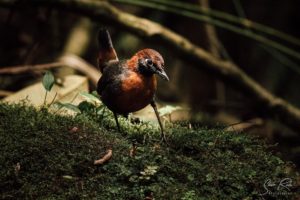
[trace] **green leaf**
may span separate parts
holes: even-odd
[[[74,180],[74,177],[73,176],[65,175],[61,177],[63,177],[63,179],[70,180]]]
[[[95,96],[93,95],[95,94],[91,94],[87,92],[80,92],[79,94],[82,96],[88,101],[96,103],[100,103],[101,101]]]
[[[97,91],[95,91],[95,90],[91,92],[91,96],[92,95],[99,99],[100,97],[100,96]]]
[[[43,77],[42,83],[45,89],[49,92],[53,86],[55,82],[55,79],[53,75],[50,71],[47,71]]]
[[[161,117],[162,116],[167,115],[179,110],[181,110],[183,109],[179,106],[172,106],[169,105],[165,106],[161,108],[158,110]]]
[[[147,167],[143,170],[145,171],[141,171],[140,174],[144,176],[151,176],[155,174],[156,173],[157,173],[158,166],[145,166]]]
[[[77,106],[78,110],[79,108],[81,112],[90,112],[95,110],[96,108],[94,104],[90,102],[86,101],[83,101]]]
[[[56,102],[55,105],[59,107],[57,108],[62,108],[63,107],[78,113],[81,113],[80,109],[76,106],[70,103],[66,103]]]
[[[193,174],[188,174],[187,179],[191,182],[195,180],[195,178]]]
[[[206,181],[211,182],[213,181],[213,174],[209,173],[206,175]]]

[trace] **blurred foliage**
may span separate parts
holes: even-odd
[[[72,117],[55,115],[50,113],[44,108],[38,110],[25,104],[12,105],[1,103],[0,108],[0,159],[2,166],[0,170],[0,183],[1,199],[93,199],[143,199],[147,193],[152,192],[156,199],[258,199],[261,193],[265,192],[263,185],[267,179],[278,180],[285,178],[293,178],[293,184],[290,195],[280,196],[281,199],[290,199],[297,196],[299,175],[293,168],[291,164],[285,162],[271,152],[271,147],[261,140],[248,135],[225,132],[221,129],[207,129],[203,128],[189,129],[177,124],[168,124],[167,130],[169,145],[158,143],[160,134],[158,128],[148,123],[132,124],[125,119],[121,119],[122,134],[115,131],[116,127],[112,114],[103,107],[98,108],[91,103],[85,102],[81,114]],[[113,148],[113,158],[107,163],[100,166],[94,166],[93,161],[104,155],[108,148]],[[129,156],[133,141],[137,142],[137,149],[134,157]]]

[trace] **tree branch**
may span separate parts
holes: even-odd
[[[185,60],[193,61],[200,64],[197,66],[204,66],[206,70],[210,71],[225,81],[230,83],[255,101],[274,119],[279,120],[284,124],[297,131],[300,129],[300,110],[282,99],[276,97],[269,92],[235,65],[234,63],[222,60],[215,57],[201,48],[193,44],[187,39],[164,27],[159,24],[143,18],[137,17],[131,14],[124,12],[105,1],[85,0],[27,0],[25,4],[21,5],[23,10],[25,5],[35,6],[49,6],[61,9],[67,10],[87,16],[94,20],[99,20],[108,22],[111,24],[117,25],[141,37],[152,41],[156,41],[164,44],[181,54]],[[0,6],[7,6],[5,7],[17,6],[14,1],[8,0],[0,0]],[[201,63],[206,63],[206,65],[201,65]]]
[[[14,93],[10,91],[0,90],[0,98],[3,97],[9,96],[10,95]]]
[[[3,74],[17,74],[35,71],[39,71],[51,69],[65,66],[71,68],[80,72],[86,75],[90,80],[94,86],[98,86],[97,85],[98,80],[101,75],[101,74],[96,68],[77,56],[72,54],[66,54],[59,58],[58,57],[58,62],[48,63],[44,64],[30,65],[26,65],[14,66],[4,67],[0,68],[0,75]]]
[[[61,67],[62,65],[62,63],[60,62],[53,62],[55,63],[50,63],[34,65],[27,65],[13,66],[9,66],[1,67],[0,70],[0,74],[8,75],[12,75],[29,72],[41,70],[47,70],[53,68]]]

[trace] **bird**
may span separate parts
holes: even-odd
[[[135,112],[142,109],[150,104],[152,106],[160,127],[162,140],[166,141],[163,126],[160,118],[155,99],[155,95],[157,88],[157,83],[156,74],[164,80],[169,81],[169,78],[164,69],[164,60],[160,53],[155,50],[149,48],[143,49],[134,54],[131,58],[127,59],[119,60],[113,45],[109,31],[103,27],[98,33],[98,43],[99,49],[98,62],[98,66],[102,74],[97,84],[97,91],[103,104],[107,106],[109,110],[113,112],[116,124],[119,131],[121,130],[118,120],[118,114],[127,117],[129,113]]]

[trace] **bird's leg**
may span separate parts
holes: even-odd
[[[151,103],[150,103],[154,110],[156,116],[159,123],[159,124],[161,131],[161,136],[163,141],[166,142],[167,142],[166,137],[164,133],[163,125],[162,125],[159,114],[157,108],[156,104],[154,100],[152,100]]]
[[[121,132],[120,126],[118,121],[118,117],[116,113],[114,112],[113,111],[114,116],[117,126],[119,132]]]

